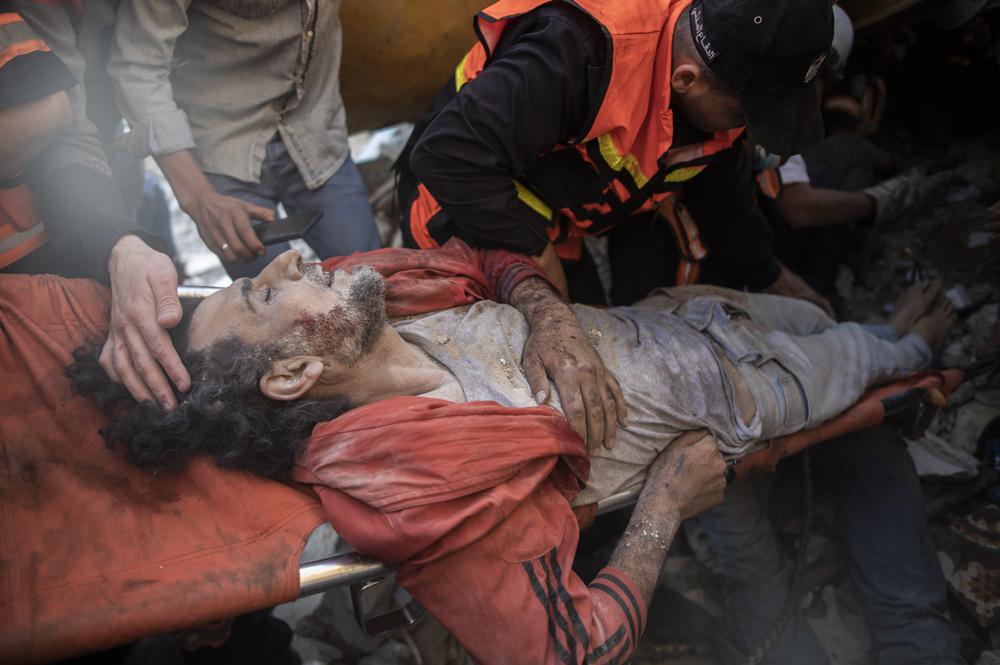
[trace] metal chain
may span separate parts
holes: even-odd
[[[804,590],[805,572],[807,562],[808,546],[812,528],[814,503],[813,498],[813,488],[809,450],[805,449],[801,455],[803,502],[803,522],[789,590],[783,607],[774,625],[768,634],[746,661],[747,665],[758,665],[774,646],[797,609],[800,597]]]

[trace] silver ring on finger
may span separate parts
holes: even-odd
[[[220,247],[220,251],[224,252],[228,250],[230,246],[228,242],[224,242]]]

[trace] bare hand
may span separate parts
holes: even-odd
[[[522,365],[529,385],[538,403],[546,403],[551,395],[550,378],[558,390],[563,410],[572,428],[584,438],[591,450],[601,446],[612,448],[617,426],[627,427],[627,409],[621,388],[580,327],[571,309],[561,301],[542,279],[526,280],[514,288],[510,300],[527,318],[530,330],[523,352]]]
[[[171,341],[166,329],[176,326],[181,320],[182,312],[177,293],[177,273],[169,257],[152,249],[136,236],[128,235],[119,240],[112,250],[108,264],[111,286],[111,308],[109,334],[99,359],[100,365],[112,380],[123,384],[137,401],[154,400],[167,409],[176,407],[176,401],[167,379],[167,374],[181,393],[190,389],[190,377]]]
[[[766,293],[801,299],[811,302],[819,307],[831,318],[835,318],[835,313],[829,301],[814,290],[799,276],[782,264],[778,279],[771,285],[762,291]]]
[[[715,439],[705,433],[701,436],[690,434],[680,437],[659,454],[650,466],[643,493],[662,493],[679,511],[682,520],[692,517],[721,503],[726,485],[726,464],[718,449]]]
[[[200,236],[209,248],[226,262],[248,262],[264,254],[266,250],[252,229],[251,218],[259,219],[268,222],[274,222],[274,211],[233,197],[223,195],[212,190],[203,193],[185,210],[196,223]]]

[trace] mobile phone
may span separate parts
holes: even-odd
[[[323,215],[323,210],[298,213],[270,222],[260,222],[253,224],[253,229],[259,240],[265,245],[275,244],[302,237],[311,230]]]

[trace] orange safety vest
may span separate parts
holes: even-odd
[[[744,128],[718,133],[706,142],[672,149],[674,112],[670,107],[670,84],[672,36],[677,19],[692,0],[565,0],[596,19],[608,37],[612,61],[603,100],[585,135],[573,144],[561,145],[539,158],[539,164],[556,152],[572,151],[602,179],[603,188],[589,200],[569,201],[547,187],[542,169],[513,178],[519,199],[546,219],[549,237],[563,259],[578,257],[581,236],[601,234],[636,213],[654,210],[669,196],[734,145]],[[543,0],[500,0],[477,15],[475,25],[480,40],[464,57],[455,71],[456,94],[490,64],[490,56],[509,21],[547,3]],[[438,246],[426,226],[441,209],[429,191],[421,185],[410,209],[410,229],[417,244],[422,247]]]
[[[8,188],[0,187],[0,270],[17,261],[46,242],[47,236],[44,227],[36,216],[30,189],[22,184]],[[13,12],[2,12],[0,16],[0,29],[5,31],[2,43],[7,45],[0,49],[0,68],[21,56],[38,52],[49,52],[50,48],[29,29],[20,14]]]
[[[30,189],[24,184],[9,188],[0,188],[0,269],[7,267],[25,256],[45,243],[47,236],[44,226],[36,216]]]

